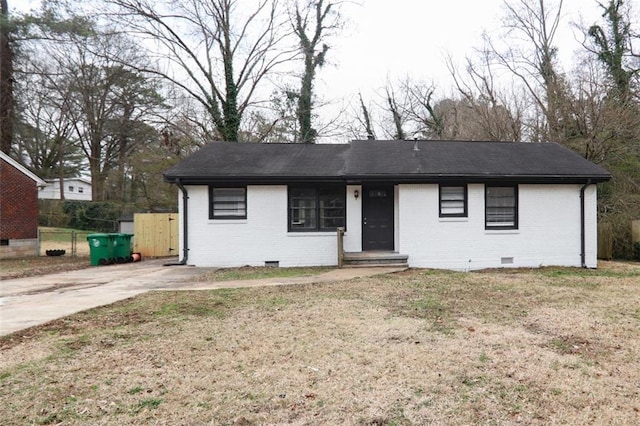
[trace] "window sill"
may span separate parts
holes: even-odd
[[[519,229],[485,229],[485,234],[488,235],[503,235],[514,234],[518,234],[520,233]]]
[[[439,222],[468,222],[470,218],[466,217],[439,217]]]
[[[247,219],[209,219],[207,224],[214,225],[218,225],[237,224],[245,224],[249,223]]]
[[[336,235],[336,231],[321,231],[323,232],[315,231],[308,231],[294,232],[288,231],[287,234],[288,237],[335,237]]]

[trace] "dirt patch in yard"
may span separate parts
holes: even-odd
[[[0,405],[4,424],[325,424],[389,425],[412,424],[638,424],[640,416],[640,267],[618,268],[614,265],[595,271],[560,268],[555,269],[461,273],[421,270],[328,284],[194,292],[165,292],[151,293],[0,338]]]
[[[90,267],[90,259],[87,257],[73,257],[65,255],[63,256],[45,256],[15,259],[4,259],[0,260],[0,279],[20,278],[81,269]]]

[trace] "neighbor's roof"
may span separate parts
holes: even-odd
[[[81,182],[86,184],[91,185],[92,182],[90,178],[84,177],[67,177],[62,179],[65,183],[74,182]],[[52,178],[50,179],[46,179],[46,182],[51,183],[58,183],[60,180],[60,178]]]
[[[447,141],[354,141],[348,144],[266,144],[219,142],[211,143],[165,172],[165,179],[173,183],[179,178],[182,183],[199,183],[223,181],[232,182],[259,183],[302,181],[336,181],[357,182],[361,181],[430,182],[455,181],[480,182],[512,180],[522,182],[542,183],[547,182],[583,183],[590,179],[594,183],[609,180],[611,176],[605,169],[592,163],[570,150],[556,143],[534,143]]]

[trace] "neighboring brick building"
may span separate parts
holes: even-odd
[[[4,153],[0,152],[0,258],[38,256],[38,188],[47,185],[44,181]]]

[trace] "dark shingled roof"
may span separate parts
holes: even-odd
[[[354,141],[348,144],[266,144],[219,142],[211,143],[165,172],[165,179],[170,182],[197,183],[228,181],[249,183],[307,181],[344,181],[353,182],[374,180],[400,182],[427,182],[452,181],[481,182],[507,180],[536,183],[553,182],[580,183],[589,180],[593,183],[609,180],[611,175],[602,168],[588,161],[572,151],[555,143],[473,142],[465,141]]]

